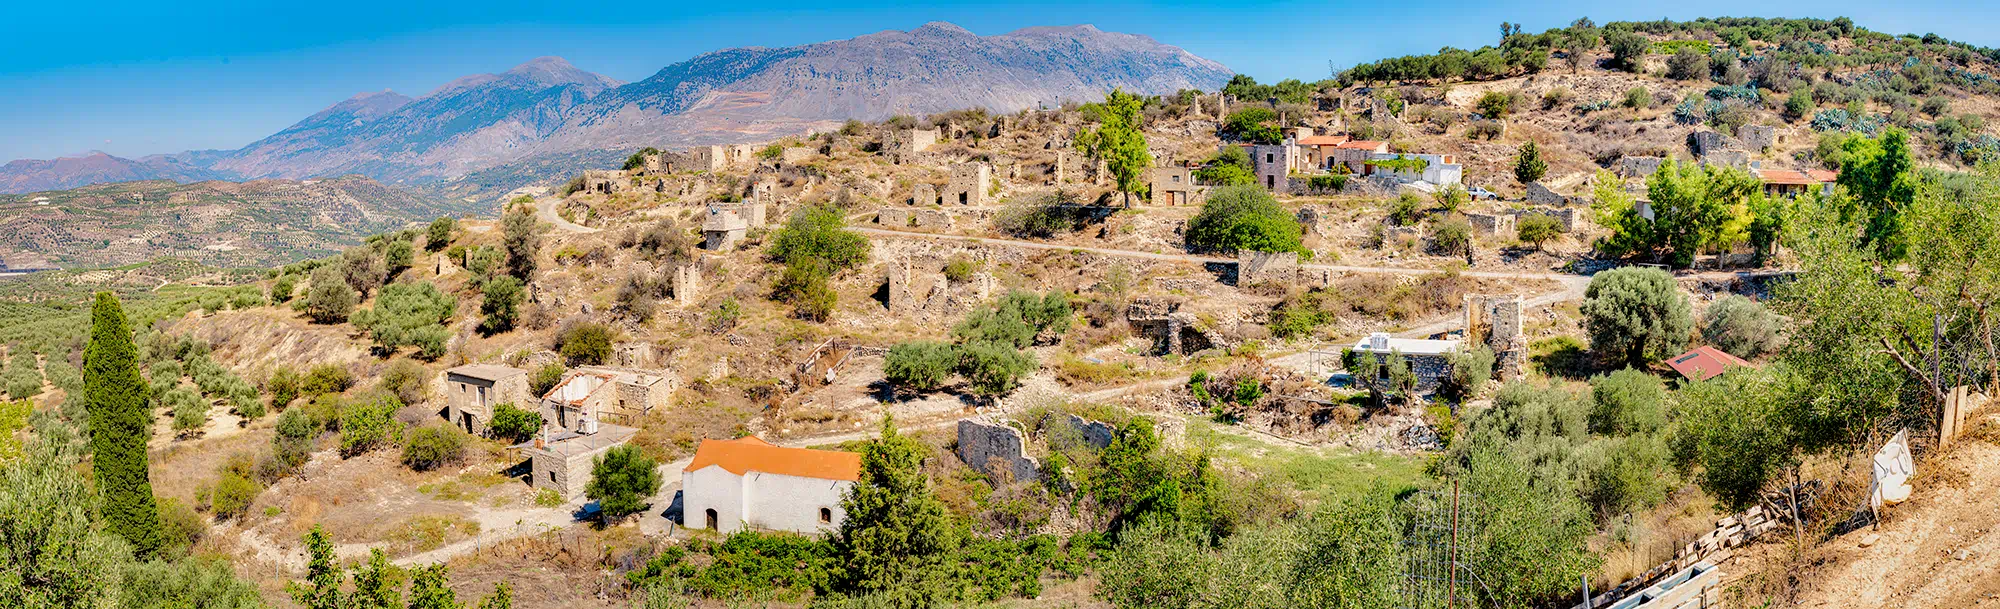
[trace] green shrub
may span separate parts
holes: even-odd
[[[1461,216],[1453,216],[1437,223],[1433,230],[1432,244],[1439,253],[1447,255],[1462,255],[1471,251],[1472,243],[1472,230],[1468,221]]]
[[[311,285],[303,302],[305,312],[315,323],[328,324],[344,323],[361,297],[356,290],[348,284],[341,270],[333,266],[323,266],[313,272]]]
[[[427,226],[425,248],[434,252],[443,250],[450,246],[456,227],[456,221],[449,217],[439,217]]]
[[[1627,91],[1623,99],[1622,103],[1625,107],[1638,110],[1642,110],[1651,108],[1653,104],[1653,97],[1649,90],[1642,86],[1635,86]]]
[[[208,409],[210,404],[196,393],[185,388],[174,388],[160,397],[161,403],[173,413],[173,430],[184,432],[198,429],[205,425],[208,419]]]
[[[402,461],[405,466],[417,471],[424,471],[448,464],[454,464],[463,460],[465,449],[465,434],[456,428],[438,423],[417,428],[409,433],[403,445]]]
[[[7,393],[13,400],[22,400],[41,394],[43,379],[35,354],[26,348],[17,346],[12,349],[14,354],[4,372]]]
[[[1198,214],[1188,221],[1184,242],[1191,250],[1229,252],[1244,250],[1267,252],[1290,252],[1302,250],[1302,230],[1291,213],[1277,203],[1269,193],[1255,186],[1230,186],[1217,189],[1211,193]]]
[[[377,395],[348,402],[339,412],[339,421],[341,432],[341,453],[343,457],[353,457],[395,442],[401,434],[400,424],[392,418],[395,411],[403,406],[390,395]]]
[[[1558,237],[1562,232],[1562,224],[1552,216],[1541,214],[1524,214],[1517,223],[1517,239],[1524,243],[1531,243],[1538,249],[1542,248],[1545,243]]]
[[[960,357],[957,347],[948,343],[929,341],[918,341],[894,345],[886,355],[883,367],[885,376],[890,383],[921,391],[933,390],[943,385],[958,365]]]
[[[391,362],[380,375],[377,388],[394,395],[405,404],[417,404],[427,398],[431,373],[422,365],[409,359],[398,359]]]
[[[1705,341],[1728,353],[1747,359],[1776,351],[1782,345],[1783,319],[1762,304],[1739,295],[1730,294],[1711,303],[1704,313],[1701,331]]]
[[[336,364],[321,364],[313,367],[304,379],[301,385],[304,394],[314,396],[333,393],[341,393],[352,387],[354,383],[353,377],[346,367]]]
[[[271,285],[271,301],[280,304],[290,302],[296,291],[298,276],[289,274],[284,274],[276,278]]]
[[[1000,343],[974,342],[962,346],[964,357],[960,373],[966,377],[973,392],[982,395],[993,396],[1006,394],[1018,386],[1020,380],[1039,366],[1033,355]]]
[[[558,384],[568,372],[568,368],[561,363],[552,362],[535,369],[529,380],[532,395],[538,397],[544,396]]]
[[[1651,433],[1665,427],[1667,416],[1666,400],[1668,396],[1664,383],[1656,376],[1637,369],[1627,368],[1591,379],[1594,405],[1589,416],[1589,424],[1591,432],[1614,436]]]
[[[614,339],[611,329],[603,324],[583,322],[569,325],[557,336],[557,350],[570,365],[601,365],[611,360]]]
[[[597,502],[606,523],[614,523],[623,518],[646,508],[645,500],[658,492],[661,482],[661,478],[654,461],[644,455],[637,446],[620,445],[593,460],[592,477],[586,487],[586,497]]]
[[[291,368],[282,366],[272,371],[264,384],[264,390],[270,397],[270,404],[274,407],[281,409],[288,407],[291,403],[304,393],[304,379]]]
[[[1492,377],[1496,360],[1495,354],[1487,346],[1479,345],[1471,348],[1454,351],[1449,355],[1450,370],[1444,388],[1447,395],[1461,402],[1470,399],[1482,389]]]
[[[511,276],[504,276],[484,282],[481,308],[482,320],[479,329],[488,336],[513,329],[519,318],[519,307],[524,298],[523,285],[520,280]]]
[[[773,299],[792,305],[794,317],[817,322],[824,322],[830,318],[838,303],[838,296],[830,284],[830,267],[826,261],[815,258],[806,258],[787,264],[773,290]]]
[[[793,214],[784,227],[779,230],[773,240],[769,253],[772,258],[790,265],[806,259],[824,260],[829,275],[857,267],[867,261],[871,247],[869,241],[860,234],[846,229],[844,214],[837,207],[820,205],[806,207]]]
[[[220,518],[236,518],[244,515],[262,490],[256,482],[234,471],[225,471],[220,474],[212,491],[212,511]]]
[[[1693,331],[1691,308],[1672,276],[1663,270],[1637,267],[1625,267],[1597,273],[1586,289],[1586,299],[1581,308],[1593,350],[1602,357],[1638,366],[1677,354],[1685,347]]]
[[[429,282],[392,284],[382,289],[374,307],[355,312],[350,319],[354,325],[370,333],[378,349],[391,353],[404,346],[416,346],[418,357],[432,361],[443,355],[451,332],[443,325],[456,309],[456,299],[442,292]]]
[[[1495,90],[1486,92],[1477,100],[1475,105],[1483,116],[1490,119],[1501,119],[1506,117],[1514,108],[1519,98],[1514,93]]]
[[[532,438],[543,427],[543,420],[539,413],[515,407],[512,403],[502,403],[495,406],[493,417],[487,428],[489,434],[496,438],[518,443]]]

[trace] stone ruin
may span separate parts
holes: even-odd
[[[629,178],[622,171],[610,170],[587,170],[582,173],[581,179],[584,192],[607,195],[630,189],[631,183]]]
[[[917,228],[938,229],[950,229],[954,224],[953,215],[947,211],[935,209],[917,209],[912,211],[914,224]]]
[[[711,206],[707,218],[702,225],[705,248],[712,251],[722,251],[732,248],[745,237],[750,223],[734,209],[723,209]]]
[[[917,275],[908,258],[900,258],[887,262],[885,274],[886,290],[886,307],[893,316],[920,316],[928,313],[941,312],[949,306],[951,286],[949,280],[941,272],[930,278],[927,285],[919,285],[924,278]]]
[[[984,206],[988,204],[992,185],[992,166],[985,163],[966,163],[954,167],[942,197],[944,203],[971,206]]]
[[[904,208],[883,208],[877,211],[876,221],[879,225],[901,228],[905,228],[913,225],[915,210]]]
[[[1554,218],[1562,228],[1565,233],[1575,232],[1588,224],[1588,210],[1574,207],[1563,207],[1561,208],[1532,208],[1514,211],[1515,216],[1539,215],[1548,216]]]
[[[814,157],[818,152],[816,149],[807,147],[788,147],[781,150],[779,160],[782,164],[791,165],[802,163]]]
[[[1664,162],[1665,158],[1654,156],[1624,156],[1619,159],[1616,172],[1619,176],[1627,178],[1643,178],[1648,177],[1655,173]]]
[[[1036,482],[1041,479],[1042,463],[1028,454],[1028,440],[1023,431],[1008,422],[982,416],[958,420],[956,454],[967,465],[995,482],[995,486],[1009,482]],[[1084,418],[1071,414],[1064,419],[1070,427],[1078,432],[1083,442],[1097,449],[1102,449],[1110,445],[1117,431],[1109,424]]]
[[[939,205],[941,200],[938,194],[937,185],[925,182],[920,182],[912,186],[912,194],[909,203],[913,205]]]
[[[936,144],[939,139],[939,131],[935,129],[904,129],[893,131],[886,135],[881,149],[895,164],[904,164],[910,162]]]
[[[1478,234],[1486,236],[1492,236],[1513,234],[1517,232],[1515,215],[1507,214],[1497,214],[1467,213],[1466,216],[1471,225]]]
[[[1523,303],[1519,295],[1466,295],[1465,344],[1484,345],[1493,351],[1500,379],[1504,381],[1519,378],[1529,350],[1522,326]]]
[[[1041,468],[1039,460],[1026,454],[1027,442],[1022,431],[1002,422],[989,419],[968,418],[957,421],[957,455],[969,466],[995,482],[995,487],[1005,482],[1027,482],[1039,480]]]
[[[1777,130],[1774,126],[1746,124],[1739,127],[1737,137],[1746,149],[1753,151],[1762,151],[1767,149],[1778,142]]]
[[[1138,332],[1154,337],[1156,352],[1186,355],[1212,348],[1229,349],[1233,344],[1218,334],[1200,327],[1198,319],[1191,313],[1179,311],[1179,304],[1142,297],[1135,299],[1128,307],[1127,320]]]
[[[1752,168],[1750,152],[1744,149],[1743,143],[1722,133],[1711,131],[1695,131],[1688,136],[1689,146],[1701,164],[1746,169]]]
[[[1267,282],[1290,284],[1298,280],[1299,257],[1297,252],[1259,252],[1247,250],[1239,250],[1237,254],[1237,286],[1246,286]]]
[[[700,265],[693,261],[674,267],[671,273],[671,288],[673,300],[682,305],[692,305],[699,296]]]

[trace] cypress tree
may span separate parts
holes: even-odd
[[[149,479],[147,446],[152,425],[147,395],[148,387],[137,366],[137,352],[125,314],[118,300],[109,292],[99,292],[93,307],[91,337],[85,351],[84,394],[89,421],[94,475],[101,498],[103,515],[109,529],[129,542],[139,556],[150,556],[160,548],[159,517]]]

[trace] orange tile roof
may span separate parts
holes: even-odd
[[[1316,135],[1300,139],[1297,143],[1301,145],[1328,146],[1336,146],[1347,142],[1350,138],[1344,135]]]
[[[779,447],[752,436],[733,440],[702,440],[690,465],[684,471],[693,472],[712,466],[720,466],[725,470],[738,475],[756,472],[820,479],[855,481],[860,476],[861,457],[858,453]]]
[[[1730,368],[1752,366],[1749,362],[1711,346],[1701,346],[1676,357],[1669,361],[1669,366],[1685,377],[1698,380],[1708,380],[1723,373]]]
[[[1761,180],[1769,184],[1792,185],[1816,185],[1831,182],[1837,178],[1837,173],[1821,170],[1798,171],[1777,169],[1760,169],[1756,171]]]
[[[1371,150],[1379,148],[1383,146],[1385,142],[1366,140],[1354,140],[1336,146],[1342,149],[1358,149]]]

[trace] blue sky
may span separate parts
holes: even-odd
[[[114,0],[74,5],[58,2],[12,2],[9,33],[0,37],[0,159],[41,158],[99,150],[123,156],[241,146],[358,92],[391,89],[414,96],[467,73],[497,72],[542,54],[562,56],[584,69],[629,82],[705,51],[737,46],[788,46],[948,20],[985,36],[1033,25],[1095,24],[1101,29],[1149,35],[1263,80],[1324,78],[1330,68],[1389,56],[1492,44],[1501,21],[1523,22],[1527,31],[1540,31],[1586,15],[1598,21],[1716,16],[1852,17],[1861,26],[1892,33],[1934,33],[1984,46],[2000,46],[2000,8],[1990,4],[1917,0],[1890,3],[1845,1],[1617,3],[1567,1],[1528,3],[1441,1],[1400,5],[1377,2],[1030,2],[795,2],[784,0],[690,3],[577,0],[568,2],[360,0],[338,3],[280,2],[134,2]]]

